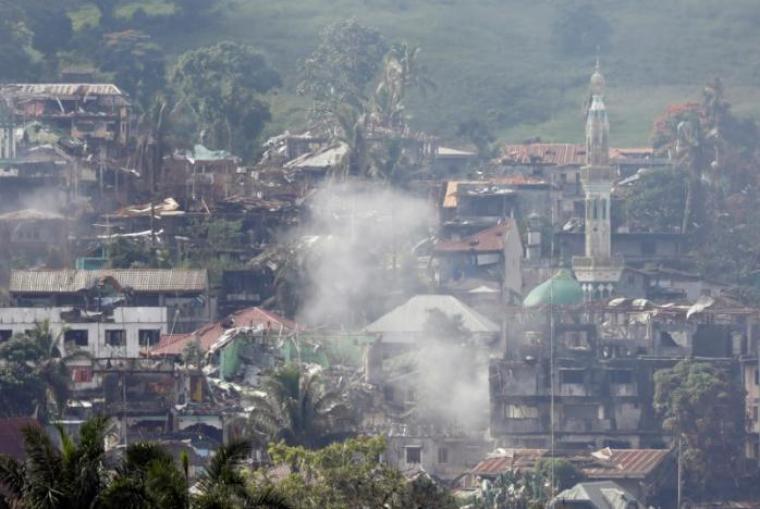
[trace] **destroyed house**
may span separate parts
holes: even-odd
[[[20,125],[32,121],[39,121],[73,138],[92,142],[105,142],[125,146],[128,142],[130,133],[129,128],[131,106],[126,95],[114,84],[39,83],[37,84],[8,84],[0,87],[0,98],[11,104],[16,123]]]
[[[472,279],[482,281],[491,281],[497,283],[494,289],[499,296],[502,291],[511,292],[519,295],[522,291],[521,262],[523,255],[523,247],[516,221],[510,218],[501,223],[461,239],[442,239],[436,242],[432,255],[437,262],[435,280],[443,287],[465,280]]]
[[[555,307],[551,325],[546,321],[522,335],[509,335],[505,358],[492,361],[490,370],[491,432],[501,444],[512,447],[547,447],[553,433],[558,447],[568,448],[607,447],[619,448],[661,447],[670,440],[652,406],[655,372],[673,366],[683,358],[693,357],[727,369],[739,376],[739,360],[757,351],[756,313],[730,302],[708,299],[685,305],[670,304],[659,306],[643,299],[615,299],[605,304]],[[550,312],[544,307],[537,315]]]
[[[62,270],[12,270],[9,292],[14,305],[21,307],[72,307],[97,310],[117,304],[126,307],[167,307],[170,332],[189,332],[209,321],[211,313],[208,291],[208,278],[205,270],[173,269],[119,269],[90,271],[66,269]]]

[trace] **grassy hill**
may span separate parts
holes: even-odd
[[[485,120],[500,137],[514,142],[537,135],[547,140],[578,141],[582,136],[582,107],[594,54],[567,56],[552,44],[554,24],[562,8],[582,3],[571,0],[225,0],[221,16],[198,30],[176,32],[158,39],[173,53],[221,39],[231,39],[248,43],[264,51],[286,79],[286,88],[273,98],[275,117],[273,129],[298,123],[303,118],[305,101],[292,95],[298,61],[314,48],[320,28],[337,19],[351,17],[380,30],[391,40],[406,40],[423,48],[425,61],[438,88],[425,98],[415,98],[410,106],[417,126],[445,136],[453,133],[460,122],[472,119]],[[608,84],[608,99],[614,144],[637,145],[648,143],[652,119],[669,103],[698,98],[703,84],[716,75],[723,77],[729,98],[738,112],[760,116],[760,2],[754,0],[592,0],[592,4],[612,28],[609,47],[602,48],[602,61]],[[125,1],[120,11],[127,17],[139,6],[152,16],[172,12],[170,0]]]

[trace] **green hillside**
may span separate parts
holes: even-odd
[[[223,38],[249,43],[265,52],[285,78],[286,88],[273,99],[275,122],[272,129],[297,123],[303,114],[304,100],[292,96],[297,62],[314,48],[320,28],[337,19],[355,16],[362,23],[377,28],[391,40],[403,39],[423,47],[424,59],[438,88],[426,97],[414,100],[411,108],[416,126],[444,135],[454,133],[459,122],[476,118],[487,122],[500,137],[515,141],[537,135],[550,140],[578,140],[581,136],[581,111],[588,77],[593,66],[594,54],[565,55],[553,44],[555,23],[563,9],[590,3],[557,0],[224,0],[220,15],[198,30],[174,32],[160,41],[173,53]],[[755,0],[595,0],[591,3],[612,29],[608,46],[601,49],[603,66],[609,86],[608,97],[614,144],[647,144],[652,118],[668,103],[699,97],[702,84],[717,75],[724,79],[729,99],[740,113],[760,114],[760,3]],[[159,0],[124,3],[121,13],[132,13],[139,3],[145,12],[157,15],[170,10],[171,3]]]

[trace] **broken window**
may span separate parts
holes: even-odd
[[[632,371],[628,370],[612,370],[610,373],[610,380],[612,384],[631,384],[633,380],[633,376]]]
[[[138,339],[140,347],[152,347],[159,343],[160,339],[160,329],[140,329],[138,333]]]
[[[10,340],[13,334],[13,330],[3,329],[5,330],[0,330],[0,342],[4,342]]]
[[[85,347],[89,345],[88,330],[68,330],[64,332],[64,344],[71,343],[78,347]]]
[[[408,446],[405,448],[406,458],[406,464],[420,464],[421,460],[422,446]]]
[[[509,404],[505,406],[505,418],[510,419],[533,419],[538,418],[538,411],[537,407],[526,405],[513,405]]]
[[[584,370],[560,370],[560,384],[584,384]]]
[[[126,346],[126,331],[122,329],[114,329],[112,330],[105,330],[105,341],[108,346]]]
[[[438,450],[438,463],[440,464],[444,464],[448,463],[448,454],[449,452],[447,448],[443,447],[439,447]]]

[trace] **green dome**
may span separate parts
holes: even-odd
[[[530,308],[542,305],[571,305],[581,303],[584,299],[583,291],[580,285],[568,270],[562,269],[553,276],[543,283],[535,287],[527,296],[523,302],[524,307]]]

